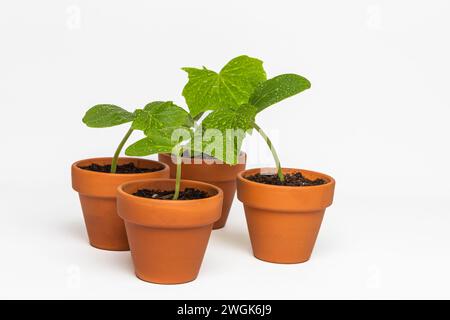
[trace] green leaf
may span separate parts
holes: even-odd
[[[210,110],[214,110],[220,107],[229,106],[237,107],[244,103],[248,102],[249,98],[258,84],[266,80],[266,74],[263,68],[261,60],[243,55],[233,59],[225,65],[219,73],[207,69],[187,68],[182,69],[188,73],[189,80],[184,88],[182,93],[185,98],[191,114],[194,117],[203,112]]]
[[[204,119],[202,123],[204,129],[213,128],[221,130],[232,129],[240,129],[247,130],[253,128],[253,124],[255,119],[256,113],[256,107],[252,105],[248,104],[243,104],[237,107],[223,107],[216,110],[212,112]]]
[[[171,101],[164,102],[156,101],[148,104],[142,109],[135,110],[135,119],[132,125],[133,129],[145,131],[171,128],[190,127],[194,124],[193,120],[187,111],[177,106]]]
[[[248,132],[253,129],[253,127],[257,110],[255,106],[248,104],[243,104],[237,107],[222,107],[210,113],[202,122],[203,128],[203,149],[202,151],[229,164],[236,164],[238,161],[239,155],[243,140]],[[222,139],[220,142],[222,147],[217,150],[210,150],[208,153],[208,145],[215,142],[207,138],[208,129],[216,129],[220,131]]]
[[[157,153],[171,152],[175,144],[172,143],[171,139],[168,139],[164,136],[152,135],[154,136],[149,136],[139,140],[131,145],[126,149],[125,154],[129,156],[145,156]]]
[[[157,119],[161,121],[165,126],[174,127],[189,127],[194,125],[194,121],[189,113],[180,107],[176,105],[171,101],[163,102],[159,101],[155,101],[148,104],[143,109],[151,114]]]
[[[257,107],[258,111],[259,112],[267,107],[303,91],[311,87],[310,82],[305,78],[299,75],[293,74],[282,74],[259,84],[254,91],[249,101],[252,104]]]
[[[125,152],[128,156],[144,156],[161,152],[171,152],[174,147],[182,141],[190,139],[191,135],[191,128],[194,123],[189,113],[177,106],[171,101],[166,102],[156,101],[148,104],[142,109],[135,110],[135,119],[131,127],[136,130],[140,130],[144,132],[146,137],[136,142],[128,147]]]
[[[134,114],[127,111],[115,105],[107,104],[99,104],[89,109],[86,113],[82,120],[87,126],[95,128],[99,128],[110,127],[118,125],[129,122],[134,120]]]

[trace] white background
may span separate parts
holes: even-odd
[[[17,1],[5,1],[0,3],[0,105],[1,109],[0,208],[0,298],[136,298],[155,299],[184,298],[449,298],[450,271],[449,148],[450,2],[446,0],[416,1],[407,0],[225,1]],[[186,285],[164,286],[146,283],[135,278],[129,254],[97,250],[89,246],[77,195],[70,187],[70,163],[87,157],[111,155],[126,128],[90,129],[82,125],[81,118],[88,107],[98,103],[114,103],[129,109],[140,107],[153,100],[172,100],[185,107],[181,91],[187,77],[180,67],[204,65],[217,70],[230,59],[242,53],[263,59],[269,76],[290,72],[302,74],[312,81],[312,89],[264,111],[259,117],[259,124],[274,134],[284,166],[316,170],[332,175],[337,181],[335,203],[328,209],[311,261],[296,265],[279,265],[262,262],[252,256],[241,203],[235,200],[227,227],[213,233],[198,279]],[[271,164],[271,158],[264,151],[249,153],[249,167]]]

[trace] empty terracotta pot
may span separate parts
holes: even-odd
[[[195,159],[196,164],[192,158],[183,158],[182,169],[182,179],[184,179],[200,181],[212,184],[223,190],[223,205],[220,219],[214,224],[213,229],[219,229],[225,226],[236,191],[236,176],[240,171],[245,170],[246,160],[246,154],[242,152],[239,160],[239,164],[234,165],[230,165],[223,163],[214,163],[212,159]],[[158,155],[158,160],[169,165],[171,172],[171,178],[175,178],[176,172],[176,157],[166,153]]]
[[[219,219],[221,213],[223,197],[222,191],[213,185],[196,181],[182,180],[181,185],[181,190],[187,187],[197,188],[207,192],[212,196],[204,199],[192,200],[163,200],[139,197],[132,194],[141,189],[174,190],[175,180],[170,178],[129,182],[120,186],[117,195],[118,214],[124,219],[136,275],[141,279],[145,281],[162,284],[175,284],[188,282],[194,280],[198,275],[212,229],[213,223]]]
[[[79,194],[82,209],[90,244],[95,247],[101,249],[119,251],[129,250],[127,238],[123,220],[118,216],[116,206],[116,194],[118,186],[125,182],[142,179],[165,178],[169,178],[169,169],[167,165],[156,161],[134,158],[119,158],[118,164],[134,163],[135,166],[142,168],[157,168],[161,166],[162,170],[152,172],[132,174],[118,174],[104,173],[81,169],[80,167],[88,166],[93,163],[101,165],[111,164],[113,158],[109,157],[103,158],[95,158],[78,161],[73,164],[71,168],[72,178],[72,186]]]
[[[326,208],[332,204],[335,182],[332,177],[316,172],[304,170],[287,168],[283,169],[283,173],[292,173],[300,171],[304,176],[310,179],[322,178],[328,182],[322,185],[300,187],[271,185],[254,182],[246,179],[246,176],[275,169],[262,169],[257,168],[240,172],[237,177],[237,195],[239,200],[243,202],[252,246],[255,257],[265,261],[277,263],[298,263],[306,261],[310,258],[321,224]]]

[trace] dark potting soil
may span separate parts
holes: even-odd
[[[137,192],[133,193],[133,195],[141,197],[156,199],[165,200],[172,200],[175,190],[169,190],[139,189]],[[207,192],[198,189],[192,188],[185,188],[184,191],[180,190],[178,200],[191,200],[207,198],[210,196]]]
[[[292,174],[285,174],[285,178],[284,182],[281,182],[277,174],[273,174],[267,175],[258,173],[253,175],[248,176],[244,177],[249,180],[254,182],[273,185],[288,186],[312,186],[321,185],[327,183],[327,181],[323,179],[318,178],[314,180],[311,180],[303,176],[300,171]]]
[[[127,163],[129,164],[117,165],[116,172],[116,173],[123,174],[129,174],[140,173],[153,172],[158,171],[163,169],[163,167],[149,168],[139,168],[134,165],[134,163]],[[111,169],[111,165],[99,165],[94,163],[88,166],[80,166],[81,169],[105,173],[110,173]]]

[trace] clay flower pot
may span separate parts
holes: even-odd
[[[196,188],[208,192],[211,196],[207,198],[195,200],[163,200],[139,197],[132,194],[141,189],[175,190],[175,179],[156,179],[130,182],[119,186],[117,196],[118,213],[124,219],[131,250],[136,276],[145,281],[162,284],[175,284],[188,282],[194,280],[198,274],[212,229],[213,223],[219,219],[222,207],[223,194],[221,190],[215,186],[201,182],[185,180],[181,180],[181,190],[187,187]]]
[[[135,158],[119,158],[118,163],[119,165],[132,162],[136,166],[142,168],[147,168],[164,167],[160,171],[132,174],[118,174],[104,173],[81,169],[80,166],[87,166],[94,163],[101,165],[111,164],[112,158],[106,157],[104,158],[95,158],[78,161],[73,164],[71,168],[72,178],[72,186],[79,194],[82,209],[90,244],[95,247],[100,249],[120,251],[129,250],[127,238],[123,220],[117,215],[116,204],[116,192],[119,185],[126,182],[145,178],[149,179],[156,178],[169,178],[169,170],[168,166],[160,162]]]
[[[316,172],[297,169],[283,169],[283,173],[291,173],[300,171],[306,177],[310,179],[322,178],[328,182],[322,185],[300,187],[271,185],[254,182],[243,178],[261,172],[259,168],[240,172],[237,177],[237,195],[239,200],[243,201],[251,243],[255,257],[265,261],[277,263],[298,263],[307,261],[310,257],[317,237],[326,208],[332,204],[335,182],[332,177]]]
[[[183,158],[182,169],[182,179],[193,180],[209,183],[219,187],[223,192],[223,205],[220,219],[214,224],[213,229],[219,229],[225,226],[236,191],[236,176],[240,171],[245,170],[246,160],[246,154],[241,152],[239,164],[234,165],[230,165],[223,163],[212,163],[212,159],[205,160],[201,159],[196,159],[199,163],[194,163],[194,160],[190,158]],[[174,155],[172,158],[170,154],[165,153],[161,154],[158,154],[158,160],[169,165],[171,172],[171,178],[175,178],[176,172],[176,161]]]

